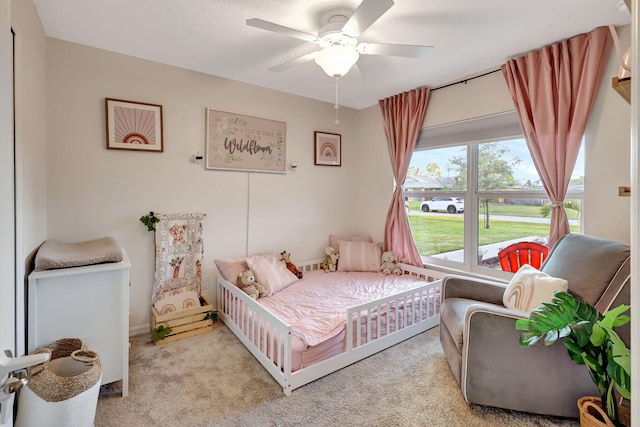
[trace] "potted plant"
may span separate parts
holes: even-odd
[[[559,340],[563,341],[568,350],[569,356],[574,363],[586,366],[593,381],[599,390],[602,408],[614,424],[619,425],[619,418],[616,391],[626,399],[631,399],[630,388],[631,357],[629,349],[613,329],[630,321],[629,316],[623,314],[630,308],[626,305],[621,305],[601,314],[592,306],[577,300],[567,292],[556,292],[550,303],[545,303],[531,312],[529,319],[520,319],[516,321],[516,329],[522,332],[519,340],[521,348],[528,348],[542,339],[545,345],[551,345]]]

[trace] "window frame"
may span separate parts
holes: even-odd
[[[432,197],[463,197],[465,206],[463,225],[464,229],[463,244],[463,263],[452,261],[429,255],[420,255],[424,266],[433,266],[453,272],[463,272],[508,281],[513,274],[499,270],[479,266],[477,253],[479,245],[479,203],[481,199],[490,198],[528,199],[536,198],[549,199],[548,194],[543,190],[530,190],[522,191],[504,190],[494,191],[478,190],[478,156],[480,144],[505,141],[515,139],[524,139],[524,135],[511,135],[473,141],[464,141],[457,144],[448,143],[440,145],[430,144],[426,147],[417,145],[414,151],[422,151],[452,147],[467,147],[467,165],[466,190],[453,190],[439,191]],[[584,206],[584,190],[580,191],[573,190],[566,193],[565,200],[579,200],[581,205]],[[580,214],[580,231],[584,231],[584,215]]]

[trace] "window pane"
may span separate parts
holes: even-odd
[[[404,194],[410,206],[409,220],[418,251],[423,256],[431,256],[456,262],[464,263],[464,198],[450,194],[451,191],[466,191],[467,146],[458,146],[418,151],[414,152],[404,187]]]
[[[524,138],[506,141],[483,143],[478,145],[478,191],[526,190],[541,189],[541,184]]]
[[[510,190],[514,191],[543,190],[543,187],[525,140],[521,138],[517,139],[478,144],[478,180],[477,187],[479,191],[501,191]],[[572,175],[569,190],[584,190],[584,143],[580,148]]]
[[[444,191],[458,190],[462,191],[466,190],[466,180],[467,146],[432,149],[414,152],[411,161],[404,187],[407,196],[426,200],[434,197],[428,193]]]
[[[490,199],[480,198],[478,209],[479,214],[478,223],[478,265],[487,268],[501,269],[498,257],[498,252],[510,244],[522,241],[531,241],[546,245],[550,226],[550,201],[546,199]],[[569,220],[572,233],[580,233],[580,202],[576,200],[570,200],[565,202],[565,207]]]
[[[427,213],[419,208],[415,209],[416,203],[411,203],[412,208],[409,214],[409,221],[417,249],[422,256],[433,256],[451,261],[464,263],[464,212],[449,213],[446,208],[453,205],[451,201],[444,203],[437,201],[439,210],[430,209]],[[439,199],[458,199],[454,197],[439,197]],[[430,204],[428,200],[425,204]]]

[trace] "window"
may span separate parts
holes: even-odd
[[[424,130],[413,156],[404,188],[405,195],[410,207],[409,220],[416,245],[424,262],[488,274],[500,269],[497,252],[512,243],[519,241],[534,241],[546,244],[550,225],[550,204],[518,124],[514,129],[515,112],[504,115],[494,116],[441,127],[435,131]],[[569,188],[565,205],[572,232],[579,233],[581,229],[580,209],[584,190],[584,152],[581,148]],[[478,127],[478,132],[473,131],[473,121]],[[462,139],[455,142],[451,135]]]

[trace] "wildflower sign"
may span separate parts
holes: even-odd
[[[207,107],[206,116],[206,169],[226,169],[246,171],[281,173],[286,173],[286,122],[216,110]]]

